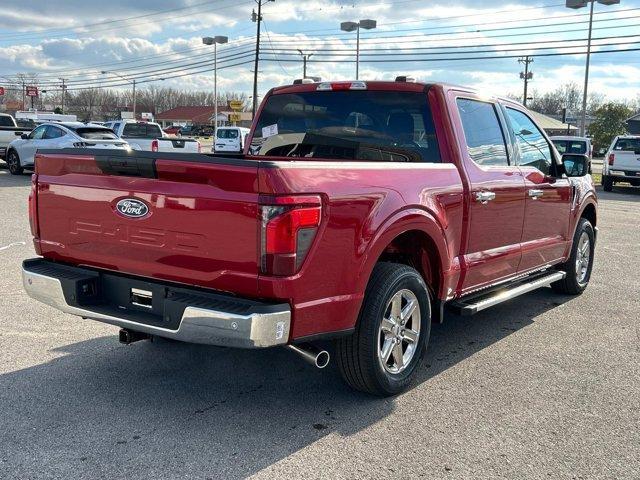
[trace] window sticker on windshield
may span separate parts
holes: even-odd
[[[278,134],[278,125],[276,124],[271,124],[273,125],[269,125],[262,128],[262,136],[263,138],[267,138]]]

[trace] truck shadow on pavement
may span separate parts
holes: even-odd
[[[380,399],[352,391],[341,382],[334,362],[325,371],[316,370],[285,349],[243,351],[158,340],[121,346],[115,335],[74,343],[54,350],[60,357],[47,363],[0,375],[0,398],[2,425],[0,432],[0,468],[9,478],[44,477],[89,477],[174,478],[178,476],[205,478],[240,478],[256,473],[332,433],[346,437],[369,427],[393,413],[397,399]],[[449,315],[444,324],[433,326],[430,345],[414,388],[404,395],[420,395],[429,403],[429,383],[435,377],[478,352],[535,322],[535,318],[571,298],[553,295],[546,288],[466,319]]]

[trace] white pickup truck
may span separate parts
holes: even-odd
[[[18,127],[13,116],[6,114],[0,114],[0,159],[5,159],[5,156],[8,145],[17,138],[20,138],[23,133],[29,133],[32,129]]]
[[[640,186],[640,136],[626,135],[615,137],[606,155],[603,167],[602,182],[603,190],[607,192],[612,191],[614,184],[620,182],[626,182],[634,186]]]
[[[105,126],[113,130],[118,137],[125,139],[134,150],[161,152],[190,153],[200,153],[201,149],[201,144],[195,139],[168,137],[162,130],[159,124],[151,122],[141,122],[133,120],[118,120],[116,121],[105,122]]]

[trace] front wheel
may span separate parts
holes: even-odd
[[[8,167],[10,173],[14,175],[22,175],[24,171],[20,163],[19,156],[15,150],[8,151],[7,160]]]
[[[426,348],[430,334],[431,322],[431,313],[428,289],[419,273],[414,269],[405,265],[390,263],[379,263],[375,267],[365,293],[365,296],[354,335],[337,341],[337,355],[339,368],[344,379],[351,387],[374,395],[387,396],[398,394],[409,386]]]
[[[559,269],[566,272],[566,278],[552,284],[552,288],[559,293],[574,295],[581,294],[586,288],[589,282],[593,266],[594,253],[595,247],[595,236],[593,227],[587,219],[581,218],[576,229],[573,241],[571,253],[568,261],[561,265]]]

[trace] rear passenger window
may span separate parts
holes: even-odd
[[[475,163],[485,166],[505,166],[509,164],[504,136],[493,104],[475,100],[459,98],[457,103],[462,123],[469,155]]]

